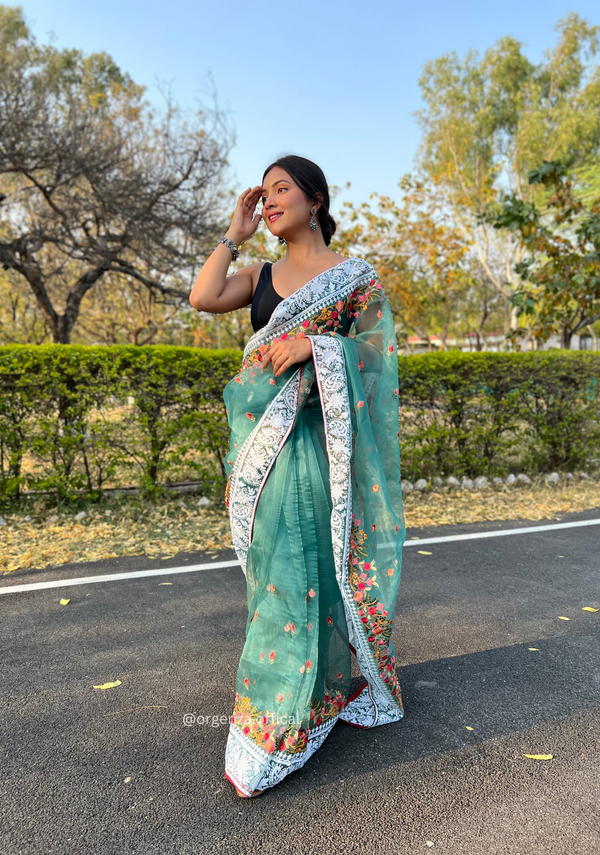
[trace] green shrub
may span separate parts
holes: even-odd
[[[132,346],[97,347],[52,345],[37,347],[15,345],[0,348],[0,499],[17,498],[23,489],[48,491],[67,501],[83,494],[97,500],[104,485],[129,482],[141,487],[145,495],[157,496],[161,483],[180,477],[199,479],[205,492],[212,494],[222,489],[224,478],[223,460],[228,449],[228,427],[222,396],[223,387],[240,368],[241,354],[236,351],[201,350],[193,348],[161,346],[136,347]]]
[[[531,473],[582,466],[600,456],[600,354],[560,351],[521,353],[466,353],[451,352],[399,357],[399,391],[402,467],[404,477],[415,478],[438,474],[503,475],[516,465]]]
[[[225,482],[224,459],[229,447],[229,432],[222,395],[225,384],[240,370],[241,352],[165,346],[136,346],[15,345],[0,347],[0,503],[17,500],[24,490],[46,491],[64,503],[80,497],[97,500],[106,486],[136,485],[149,497],[158,497],[165,484],[179,480],[198,480],[204,494],[221,496]],[[501,354],[453,352],[399,357],[400,436],[403,478],[414,478],[446,474],[505,474],[516,466],[531,473],[556,469],[573,469],[600,458],[600,354],[562,351]]]

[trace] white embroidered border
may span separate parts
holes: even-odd
[[[342,596],[349,633],[356,649],[357,658],[363,674],[370,686],[369,695],[375,704],[374,723],[400,719],[403,713],[380,685],[381,678],[371,653],[362,624],[359,620],[348,577],[348,563],[352,512],[351,477],[352,437],[351,417],[344,355],[341,342],[336,338],[324,335],[310,337],[316,374],[320,395],[329,462],[331,496],[332,500],[331,530],[336,577]],[[346,708],[348,719],[352,712],[349,704]]]
[[[302,368],[298,368],[266,409],[263,415],[242,446],[236,458],[230,477],[229,504],[229,513],[233,545],[245,576],[247,555],[250,544],[255,514],[261,490],[271,469],[293,426],[297,410]]]
[[[277,305],[267,325],[252,336],[247,343],[243,356],[244,363],[250,354],[262,344],[270,342],[274,337],[287,333],[303,321],[316,314],[323,308],[345,298],[349,292],[359,287],[364,279],[376,277],[376,271],[371,264],[360,258],[350,258],[327,270],[312,279],[297,291],[290,295]]]
[[[337,717],[310,730],[306,748],[303,752],[293,755],[286,755],[282,752],[275,752],[268,754],[240,731],[236,725],[230,725],[225,755],[225,770],[240,789],[249,795],[256,789],[264,790],[277,784],[289,774],[301,768],[322,744],[337,721]]]

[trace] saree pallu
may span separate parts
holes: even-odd
[[[223,391],[231,433],[226,496],[234,547],[246,577],[248,613],[246,639],[238,669],[234,709],[228,735],[225,762],[227,777],[245,794],[272,787],[301,766],[319,748],[338,719],[366,728],[401,720],[404,711],[391,636],[405,534],[400,478],[397,351],[392,315],[382,284],[372,264],[352,257],[322,273],[277,305],[268,324],[247,342],[241,369]],[[271,366],[261,369],[262,358],[276,339],[307,335],[311,344],[312,358],[274,378]],[[355,654],[366,682],[351,696],[351,652]]]

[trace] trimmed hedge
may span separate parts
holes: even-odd
[[[531,473],[565,470],[600,462],[600,353],[554,351],[519,353],[466,353],[450,351],[443,353],[399,358],[399,391],[403,477],[416,478],[434,475],[505,475],[516,467]]]
[[[22,489],[50,491],[63,501],[82,495],[98,500],[105,485],[136,484],[147,495],[158,495],[161,483],[182,477],[201,480],[206,493],[220,491],[224,482],[224,457],[228,449],[228,427],[222,396],[223,387],[240,368],[240,352],[164,346],[89,346],[63,345],[23,346],[0,346],[0,500],[17,499]]]
[[[229,432],[222,396],[224,386],[240,368],[241,352],[165,346],[136,346],[15,345],[0,347],[0,503],[17,500],[24,490],[48,491],[64,502],[83,496],[97,501],[106,486],[138,485],[146,496],[159,496],[163,484],[177,480],[200,480],[203,493],[221,496],[225,481],[223,462],[229,446]],[[516,467],[531,473],[593,464],[600,459],[600,354],[559,351],[502,354],[448,352],[399,358],[400,435],[403,478],[448,474],[504,474]]]

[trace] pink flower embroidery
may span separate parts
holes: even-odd
[[[387,571],[387,575],[390,576],[392,576],[394,573],[394,568],[389,568]]]
[[[312,598],[315,597],[315,593],[313,589],[311,588],[308,593],[308,596]]]
[[[246,414],[247,418],[251,420],[251,421],[255,421],[255,417],[250,413],[248,411]]]
[[[275,651],[271,651],[269,655],[270,660],[273,661],[275,660],[276,656],[276,655]]]
[[[369,571],[371,568],[371,563],[367,562],[365,562],[363,566],[365,571]]]
[[[358,364],[359,369],[365,368],[364,367],[364,363],[361,359]]]
[[[307,320],[302,323],[303,328],[308,328],[310,326],[310,322]]]
[[[364,407],[364,401],[360,400],[362,401],[358,401],[356,406],[358,407],[356,408],[360,408]]]
[[[276,385],[276,382],[274,378],[270,378],[270,380],[269,381],[271,385]]]

